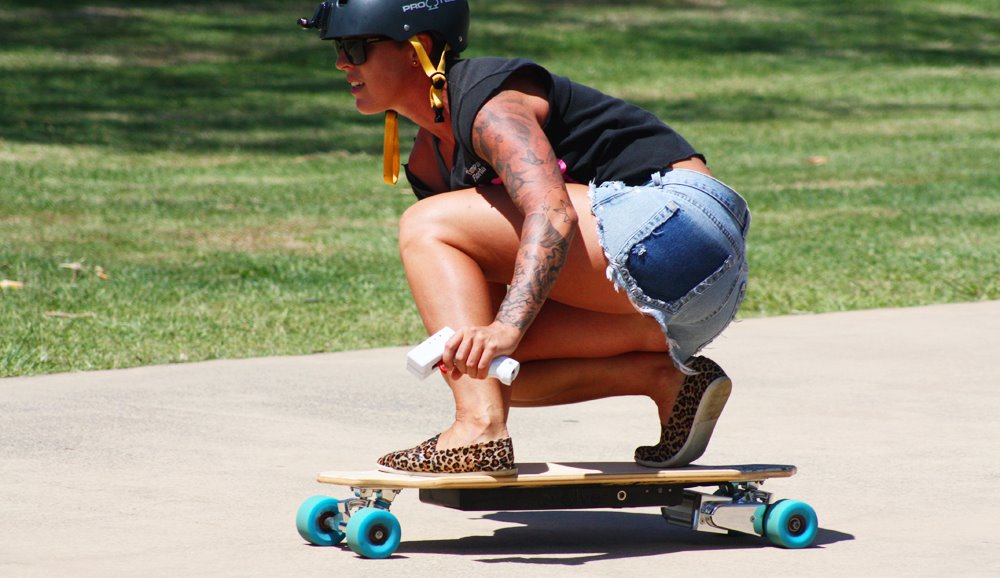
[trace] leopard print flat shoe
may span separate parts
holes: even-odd
[[[690,464],[704,453],[718,419],[731,392],[733,382],[714,361],[704,357],[697,357],[688,365],[698,373],[686,377],[681,387],[668,423],[662,426],[661,437],[658,445],[638,447],[635,451],[635,461],[642,466],[661,468],[680,467]]]
[[[378,459],[378,469],[382,471],[414,475],[441,476],[460,474],[514,475],[518,472],[514,460],[514,452],[511,438],[504,439],[445,450],[436,449],[439,434],[413,448],[389,453]]]

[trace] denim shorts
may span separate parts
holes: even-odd
[[[619,182],[608,182],[589,188],[592,210],[597,219],[600,241],[609,262],[607,274],[618,290],[624,290],[637,310],[656,319],[664,331],[674,365],[688,373],[686,362],[721,333],[733,319],[744,297],[748,271],[744,241],[751,221],[745,200],[731,188],[716,179],[694,171],[675,169],[656,174],[643,186],[629,186]]]

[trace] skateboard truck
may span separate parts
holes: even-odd
[[[407,356],[407,369],[420,379],[424,379],[432,373],[434,369],[440,367],[443,350],[446,343],[455,333],[450,327],[445,327],[411,350]],[[507,356],[498,356],[492,360],[489,370],[489,377],[497,378],[508,387],[517,376],[520,368],[519,362]]]
[[[386,489],[352,488],[355,497],[340,501],[340,509],[343,517],[340,523],[345,526],[349,520],[352,514],[364,508],[376,508],[382,510],[389,510],[394,499],[400,494],[401,490],[397,489]]]
[[[768,506],[772,500],[772,494],[759,490],[755,482],[744,482],[737,484],[725,484],[714,494],[710,495],[690,490],[684,490],[681,504],[661,507],[663,516],[669,524],[703,532],[725,534],[731,531],[760,536],[765,535],[764,520]]]

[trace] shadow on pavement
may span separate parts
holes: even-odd
[[[576,566],[598,561],[662,555],[676,552],[759,548],[774,547],[764,538],[739,534],[724,535],[696,532],[668,525],[660,515],[633,512],[597,511],[541,511],[537,512],[498,512],[484,515],[487,520],[521,525],[499,529],[492,536],[470,536],[457,539],[421,540],[404,539],[396,555],[424,553],[492,556],[478,561],[489,563],[547,564]],[[820,528],[813,548],[855,539],[854,535]]]

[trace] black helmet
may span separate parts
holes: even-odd
[[[443,96],[446,80],[447,53],[458,54],[467,48],[470,13],[467,0],[331,0],[321,3],[312,19],[298,19],[300,27],[319,29],[322,40],[360,36],[385,36],[399,42],[410,42],[430,83],[430,105],[435,114],[435,122],[445,122]],[[385,181],[390,184],[397,183],[399,168],[399,148],[396,110],[387,110],[386,115],[383,168]],[[431,62],[423,46],[415,37],[418,33],[432,33],[444,39],[447,44],[442,51],[437,65]]]
[[[453,54],[458,54],[467,48],[470,13],[467,0],[331,0],[321,3],[312,20],[300,19],[299,24],[306,28],[318,28],[323,40],[356,36],[384,36],[402,42],[421,32],[435,32],[442,36],[449,45]]]

